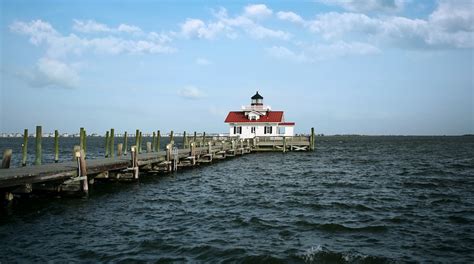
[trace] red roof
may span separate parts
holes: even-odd
[[[241,111],[233,111],[228,113],[228,115],[225,120],[225,123],[262,123],[267,122],[278,123],[282,122],[283,116],[283,111],[270,111],[265,115],[260,116],[260,119],[256,120],[249,120],[247,116],[245,116],[245,112]]]
[[[295,124],[295,122],[282,122],[278,124],[281,126],[294,126]]]

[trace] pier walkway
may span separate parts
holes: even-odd
[[[183,168],[197,166],[201,164],[209,164],[219,160],[261,151],[277,151],[281,152],[294,151],[314,151],[314,129],[310,136],[252,138],[250,139],[240,139],[233,137],[205,137],[195,137],[188,139],[184,133],[182,148],[176,148],[172,133],[165,150],[159,151],[159,138],[153,137],[153,142],[147,142],[145,151],[141,150],[141,137],[137,137],[138,145],[131,146],[128,153],[122,154],[122,144],[118,144],[116,156],[112,136],[107,139],[106,154],[109,157],[97,159],[85,159],[85,132],[83,139],[81,136],[81,146],[76,146],[74,152],[74,161],[57,163],[43,164],[13,168],[9,168],[11,156],[11,150],[5,151],[2,162],[3,169],[0,169],[0,193],[8,200],[13,199],[13,194],[26,194],[36,191],[43,191],[67,194],[87,194],[90,185],[97,181],[133,181],[138,180],[141,172],[149,174],[168,172],[175,172]]]

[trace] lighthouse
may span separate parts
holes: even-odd
[[[244,105],[240,111],[230,111],[224,122],[229,124],[229,132],[230,136],[236,136],[242,138],[267,137],[290,136],[294,136],[294,130],[295,122],[285,122],[284,117],[284,111],[272,111],[270,106],[263,104],[263,96],[257,91],[255,95],[252,96],[250,105],[245,106]]]

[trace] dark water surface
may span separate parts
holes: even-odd
[[[371,263],[416,262],[473,263],[474,256],[474,137],[318,137],[317,152],[252,154],[169,175],[144,175],[138,183],[112,183],[93,186],[88,199],[46,198],[22,201],[0,218],[0,262],[84,261],[143,262],[168,261],[187,262],[218,262],[223,261],[257,263],[265,262],[328,263]],[[6,147],[11,139],[0,139],[0,146]],[[89,151],[99,153],[102,148],[90,146]],[[70,146],[64,152],[71,156]]]

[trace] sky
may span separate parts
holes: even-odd
[[[228,113],[250,103],[250,98],[257,90],[272,109],[285,111],[285,120],[296,122],[295,133],[308,133],[313,126],[317,133],[333,134],[404,135],[454,135],[474,133],[474,0],[436,1],[392,0],[236,1],[48,1],[4,1],[0,2],[1,12],[0,61],[0,132],[22,132],[25,127],[33,131],[36,125],[43,125],[43,131],[77,132],[84,126],[89,133],[103,133],[112,127],[117,131],[185,131],[228,132],[228,125],[223,122]]]

